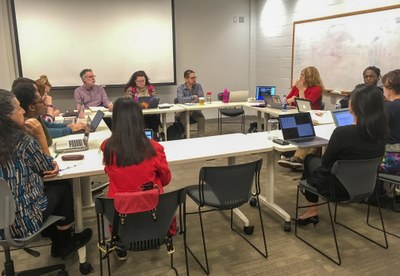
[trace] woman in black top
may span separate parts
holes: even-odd
[[[336,199],[345,200],[349,198],[348,193],[340,182],[335,176],[331,175],[331,169],[336,160],[352,160],[376,158],[384,154],[387,132],[387,119],[384,112],[384,101],[382,93],[378,87],[369,86],[365,86],[352,91],[349,106],[350,111],[354,118],[354,124],[336,128],[333,132],[326,150],[322,158],[313,155],[309,155],[305,158],[303,178],[307,180],[311,185],[317,188],[318,192],[329,198],[331,195],[331,188],[332,186]],[[298,218],[297,223],[301,225],[306,225],[310,223],[317,224],[319,220],[316,206],[310,206],[305,213]],[[309,192],[305,191],[305,196],[309,202],[314,203],[318,202],[318,197]]]

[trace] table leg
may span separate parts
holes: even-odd
[[[261,111],[257,111],[257,130],[258,132],[262,132],[262,124],[261,119],[262,113]]]
[[[264,113],[264,131],[268,131],[268,125],[267,123],[270,118],[270,114],[268,113]]]
[[[189,139],[190,137],[190,111],[186,110],[185,112],[186,120],[186,138]]]
[[[163,133],[164,131],[166,141],[168,140],[167,137],[167,126],[166,117],[166,113],[162,113],[161,115],[163,128]]]
[[[284,219],[285,223],[285,231],[290,231],[290,226],[291,218],[289,214],[274,202],[274,196],[275,164],[275,160],[274,156],[276,151],[267,152],[265,159],[266,159],[267,172],[266,176],[266,183],[264,187],[265,189],[265,196],[259,196],[260,201],[264,203],[267,207]]]

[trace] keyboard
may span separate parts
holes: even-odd
[[[84,144],[82,139],[74,139],[76,140],[71,140],[67,141],[69,142],[69,147],[72,148],[84,147]]]
[[[311,137],[307,138],[298,138],[293,141],[300,143],[305,142],[309,142],[314,140],[316,138],[314,137]]]

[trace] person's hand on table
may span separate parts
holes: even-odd
[[[66,125],[70,128],[71,128],[72,132],[77,132],[85,129],[86,125],[85,123],[81,122],[77,123],[74,123]]]
[[[53,166],[54,169],[50,171],[45,171],[44,174],[43,178],[45,178],[43,179],[52,178],[58,175],[59,171],[59,167],[56,161],[53,160],[52,162]]]

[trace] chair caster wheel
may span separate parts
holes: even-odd
[[[284,224],[284,231],[286,232],[290,232],[291,230],[291,222],[290,221],[286,221]]]
[[[248,235],[252,235],[254,231],[254,226],[244,226],[244,230],[243,228],[244,233]]]
[[[93,271],[93,268],[91,264],[87,262],[83,263],[80,263],[79,269],[81,274],[86,275]]]
[[[257,201],[255,197],[251,198],[249,202],[250,206],[255,207],[257,207]]]

